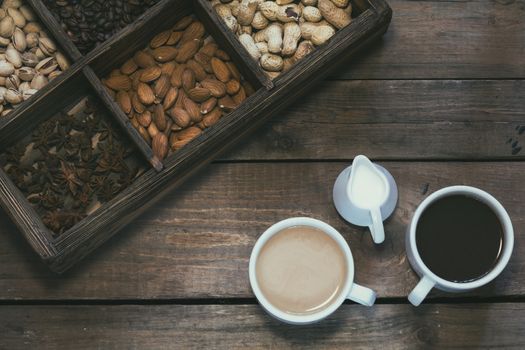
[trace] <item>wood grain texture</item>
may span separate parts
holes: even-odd
[[[515,250],[509,266],[492,284],[469,294],[473,296],[512,296],[525,294],[525,247],[522,240],[525,224],[523,173],[525,164],[521,162],[421,162],[383,162],[397,180],[400,196],[398,207],[386,224],[386,240],[383,245],[374,246],[366,229],[348,225],[337,215],[332,203],[332,187],[337,174],[348,164],[343,163],[268,163],[214,164],[172,193],[129,226],[123,233],[77,267],[61,276],[48,272],[4,217],[0,223],[0,299],[43,300],[76,299],[158,299],[253,297],[248,280],[248,259],[257,237],[274,222],[293,216],[310,216],[326,221],[341,232],[350,244],[356,264],[356,281],[377,290],[379,298],[392,297],[404,298],[418,280],[406,260],[404,242],[406,227],[417,205],[430,193],[447,185],[466,184],[482,188],[493,194],[508,210],[515,227],[516,237]],[[459,296],[433,291],[430,298]]]
[[[0,348],[13,350],[30,348],[47,349],[69,349],[74,344],[75,349],[197,349],[262,349],[281,348],[308,349],[313,348],[360,349],[380,348],[385,349],[435,349],[456,348],[491,349],[496,348],[523,349],[525,327],[525,305],[516,303],[502,304],[427,305],[416,308],[409,305],[377,305],[371,308],[355,305],[345,304],[327,319],[316,325],[298,327],[282,324],[272,319],[257,305],[208,305],[98,306],[1,306],[0,331]]]
[[[347,62],[345,66],[330,76],[334,79],[410,79],[421,78],[426,79],[437,78],[441,79],[490,78],[525,78],[525,72],[525,20],[525,6],[523,1],[485,1],[481,0],[453,1],[434,0],[430,1],[393,0],[388,2],[394,13],[391,25],[383,40],[370,49],[362,53],[358,59]]]
[[[525,123],[524,113],[525,105],[525,80],[482,80],[478,81],[450,80],[439,81],[431,80],[382,81],[332,81],[323,83],[316,91],[307,95],[284,112],[278,114],[251,139],[236,147],[235,151],[223,156],[223,160],[235,160],[350,159],[361,153],[379,159],[523,159],[525,151],[513,154],[511,144],[506,142],[511,138],[521,144],[525,143],[525,135],[519,135],[515,128]]]

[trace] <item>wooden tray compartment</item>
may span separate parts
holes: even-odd
[[[69,44],[70,56],[77,57],[75,64],[53,88],[30,101],[9,123],[0,125],[0,147],[4,148],[24,132],[23,127],[32,117],[41,120],[46,119],[37,112],[45,110],[53,111],[54,105],[88,82],[93,92],[99,96],[109,111],[141,153],[153,166],[114,199],[57,238],[52,236],[35,213],[4,173],[0,171],[0,202],[35,250],[54,271],[62,273],[108,239],[165,194],[172,190],[218,155],[247,135],[312,87],[337,65],[345,61],[357,51],[384,33],[389,25],[392,11],[383,0],[361,0],[355,4],[361,11],[360,15],[348,26],[338,31],[329,42],[312,53],[274,81],[270,81],[240,45],[237,39],[214,13],[207,0],[190,1],[178,0],[163,0],[135,22],[85,56],[77,55]],[[184,147],[166,159],[161,165],[153,159],[149,145],[137,139],[137,133],[107,93],[100,79],[143,46],[157,33],[173,24],[178,19],[190,13],[195,14],[222,48],[230,55],[243,75],[257,90],[237,108]],[[45,24],[55,26],[52,19]],[[30,0],[31,4],[41,2],[36,0]],[[60,33],[60,27],[52,32]]]

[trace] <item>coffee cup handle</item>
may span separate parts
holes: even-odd
[[[362,305],[369,306],[375,305],[376,297],[376,292],[366,287],[353,283],[352,287],[347,297],[347,298],[353,301]]]
[[[373,240],[375,244],[379,244],[383,242],[385,238],[385,234],[384,229],[382,217],[381,213],[380,208],[374,208],[370,210],[371,220],[372,218],[372,223],[369,227]]]
[[[435,285],[435,282],[426,276],[423,276],[419,282],[416,286],[411,292],[408,297],[408,301],[415,306],[419,306],[426,297],[430,291]]]

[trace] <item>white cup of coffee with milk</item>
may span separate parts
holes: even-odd
[[[333,227],[319,220],[301,217],[287,219],[274,224],[261,235],[253,248],[249,265],[249,276],[252,289],[260,304],[270,315],[283,322],[299,325],[317,322],[332,314],[345,300],[349,299],[366,306],[372,306],[376,298],[375,292],[354,282],[354,261],[349,247],[342,235]]]

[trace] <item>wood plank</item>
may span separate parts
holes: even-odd
[[[515,80],[496,81],[492,80],[474,81],[447,80],[443,81],[350,81],[326,82],[313,92],[304,97],[285,112],[277,115],[254,136],[223,157],[228,160],[281,159],[351,159],[355,154],[363,153],[379,159],[523,159],[525,150],[513,156],[513,149],[507,141],[512,137],[521,145],[525,140],[525,135],[520,136],[515,129],[518,125],[525,124],[524,114],[525,106],[525,81]]]
[[[525,7],[521,1],[443,1],[439,0],[425,1],[388,0],[394,12],[390,27],[383,40],[361,54],[359,58],[350,60],[337,72],[331,75],[333,79],[366,79],[463,78],[525,78],[525,45],[525,20]]]
[[[468,184],[488,190],[506,206],[513,221],[517,236],[514,254],[507,269],[491,284],[470,294],[474,296],[512,296],[525,294],[525,247],[522,237],[525,231],[525,189],[523,182],[524,162],[383,162],[399,183],[400,201],[392,218],[387,221],[385,244],[374,246],[366,229],[348,225],[337,215],[331,200],[332,185],[337,175],[347,163],[322,163],[260,163],[214,164],[185,184],[181,189],[170,194],[84,262],[62,276],[54,275],[39,260],[3,214],[0,219],[0,300],[119,299],[252,298],[247,274],[248,258],[257,237],[274,222],[292,216],[310,216],[324,220],[340,230],[350,244],[356,264],[356,281],[377,290],[380,298],[391,297],[405,298],[418,281],[406,259],[404,247],[405,229],[417,205],[428,194],[444,186],[455,184]],[[431,297],[458,297],[433,291]]]
[[[377,305],[371,308],[345,304],[327,319],[318,324],[299,327],[279,323],[266,315],[258,305],[192,305],[104,306],[1,306],[0,311],[3,316],[0,320],[0,348],[4,349],[69,349],[73,343],[75,349],[166,349],[179,348],[188,349],[307,348],[368,349],[372,348],[393,349],[423,348],[428,349],[461,348],[489,349],[493,348],[522,349],[525,341],[525,305],[521,303],[503,304],[427,305],[416,308],[409,305]]]

